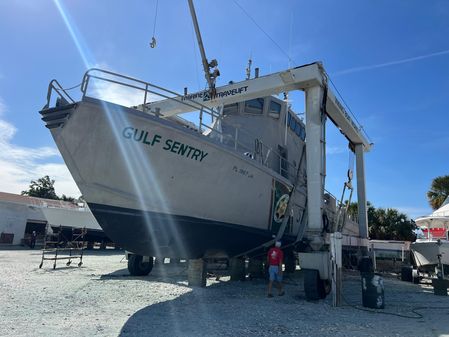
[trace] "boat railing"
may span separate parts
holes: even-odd
[[[234,150],[243,154],[274,170],[283,176],[292,179],[296,174],[297,167],[278,152],[265,144],[255,135],[237,125],[233,125],[234,134],[224,133],[221,128],[223,122],[223,106],[211,108],[193,100],[174,91],[128,76],[96,68],[92,68],[85,72],[81,85],[82,98],[90,97],[125,105],[162,118],[173,119],[174,116],[164,117],[163,111],[157,109],[152,110],[148,107],[150,103],[163,99],[170,100],[175,104],[183,105],[197,112],[197,122],[185,119],[176,114],[176,122],[188,128],[193,129],[204,136],[217,139],[221,143],[231,146]],[[112,86],[116,85],[130,90],[124,95],[120,95]],[[250,145],[241,139],[251,140]],[[60,85],[58,90],[64,92]],[[134,98],[132,102],[128,97]],[[196,128],[191,128],[193,123]],[[136,96],[136,92],[141,94]]]
[[[195,110],[204,110],[211,115],[218,115],[216,111],[202,104],[187,98],[184,98],[176,92],[139,79],[105,70],[94,68],[90,68],[85,74],[82,81],[81,90],[83,94],[83,98],[87,96],[92,97],[92,92],[89,96],[89,86],[94,79],[104,83],[95,85],[94,86],[94,95],[102,96],[100,92],[110,90],[111,88],[104,84],[105,83],[113,84],[129,88],[140,91],[142,94],[141,101],[138,106],[144,110],[147,104],[151,102],[150,99],[156,97],[174,101],[178,104],[185,105]],[[158,111],[147,111],[154,114],[158,114]]]
[[[269,146],[264,143],[254,134],[238,125],[228,121],[224,121],[221,112],[214,124],[210,125],[206,123],[202,122],[201,112],[200,110],[199,127],[198,131],[203,134],[218,138],[221,143],[224,143],[234,148],[235,151],[239,152],[252,159],[257,161],[263,165],[271,168],[286,178],[293,178],[296,174],[297,167],[285,158],[278,152],[274,150]],[[230,133],[223,132],[220,127],[219,123],[225,123],[233,128],[234,132]],[[247,142],[242,141],[242,139],[251,140],[251,145]],[[220,106],[219,112],[222,108]]]
[[[47,99],[46,104],[43,108],[43,110],[48,109],[50,106],[53,95],[54,92],[58,95],[56,105],[59,105],[60,100],[61,101],[66,104],[71,104],[75,103],[74,99],[68,94],[67,89],[64,89],[56,79],[54,79],[50,81],[47,92]]]

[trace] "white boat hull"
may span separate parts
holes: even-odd
[[[139,111],[101,101],[89,99],[67,109],[69,119],[59,128],[47,121],[47,125],[73,177],[99,224],[112,239],[126,249],[142,255],[192,257],[199,257],[211,250],[220,250],[230,255],[250,249],[270,239],[276,229],[272,228],[273,190],[277,185],[287,190],[291,187],[289,181],[256,162],[204,137],[193,131]],[[293,235],[300,223],[296,223],[286,236]]]
[[[438,255],[441,255],[441,262],[446,265],[449,265],[449,241],[445,240],[421,240],[423,241],[418,241],[411,244],[411,249],[413,253],[415,262],[418,268],[419,267],[433,266],[439,263],[438,259]]]

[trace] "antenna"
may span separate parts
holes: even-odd
[[[203,68],[205,75],[209,88],[211,95],[211,99],[215,94],[216,90],[215,89],[215,85],[216,79],[220,74],[220,73],[217,67],[218,63],[216,59],[214,59],[209,63],[206,56],[200,32],[196,14],[195,9],[193,4],[193,0],[188,0],[190,10],[195,31],[202,60]],[[214,68],[212,72],[211,68]]]
[[[252,60],[250,55],[250,58],[248,60],[248,65],[246,69],[246,80],[249,80],[251,75],[251,70]]]

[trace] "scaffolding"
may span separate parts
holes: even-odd
[[[44,246],[42,250],[42,259],[39,268],[42,268],[44,261],[47,260],[54,261],[53,265],[53,269],[55,269],[58,260],[68,260],[65,265],[69,267],[74,259],[79,259],[78,267],[81,267],[83,263],[83,253],[85,245],[85,241],[84,237],[87,232],[85,228],[64,228],[60,226],[55,229],[51,230],[47,228],[44,240]]]

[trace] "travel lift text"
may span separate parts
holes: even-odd
[[[239,94],[244,93],[248,91],[248,86],[244,86],[232,89],[218,92],[211,96],[210,92],[207,90],[182,96],[181,99],[182,101],[189,100],[195,100],[201,97],[202,101],[208,101],[212,99],[221,98],[229,96],[233,96]]]
[[[162,149],[182,156],[202,162],[202,161],[208,154],[208,153],[189,145],[170,139],[166,139],[163,143]],[[148,131],[140,130],[136,128],[130,127],[125,127],[122,132],[123,137],[131,140],[145,144],[145,145],[154,146],[157,144],[162,144],[162,136],[155,134],[152,136],[150,136]]]

